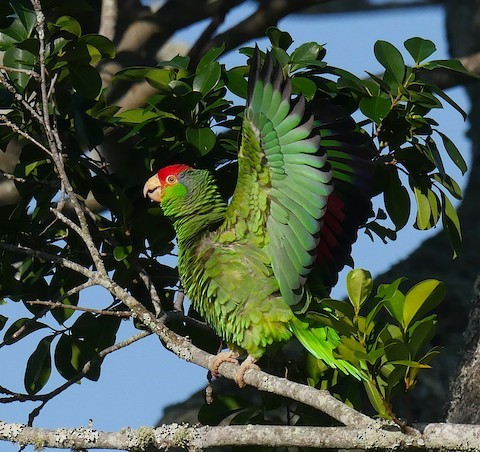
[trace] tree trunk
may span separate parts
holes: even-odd
[[[480,288],[477,280],[473,292],[473,305],[470,312],[467,316],[468,322],[464,335],[464,351],[454,378],[452,381],[447,418],[448,422],[465,423],[480,423]],[[462,222],[469,241],[465,243],[465,255],[473,255],[466,260],[462,266],[468,273],[467,281],[473,282],[472,273],[478,274],[479,263],[478,253],[480,249],[478,229],[480,214],[480,127],[480,88],[478,84],[468,88],[472,109],[470,116],[471,129],[469,133],[472,141],[472,152],[473,158],[472,167],[466,199],[462,207]],[[448,0],[447,5],[447,29],[452,55],[457,55],[480,51],[480,0]]]

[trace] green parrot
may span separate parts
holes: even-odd
[[[220,355],[210,369],[217,375],[220,363],[238,358],[240,350],[249,354],[237,374],[237,383],[243,386],[243,374],[274,344],[284,342],[295,336],[308,351],[331,367],[360,379],[363,373],[335,352],[341,338],[333,328],[315,325],[308,321],[308,311],[312,301],[325,297],[338,278],[338,273],[346,263],[351,263],[351,245],[356,240],[358,228],[366,221],[372,210],[371,203],[374,153],[370,138],[360,130],[351,117],[321,93],[308,104],[303,96],[292,96],[291,80],[268,53],[262,66],[260,52],[256,49],[249,77],[247,103],[244,112],[238,156],[238,179],[230,205],[222,197],[210,171],[177,164],[162,168],[145,183],[144,195],[161,204],[164,214],[172,220],[177,237],[179,275],[186,294],[196,309],[228,345],[231,351]]]

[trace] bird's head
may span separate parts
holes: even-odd
[[[145,197],[149,197],[153,201],[161,203],[170,199],[176,199],[183,198],[187,192],[187,188],[183,182],[184,173],[194,169],[184,164],[175,164],[162,168],[154,175],[148,179],[144,186],[143,193]]]

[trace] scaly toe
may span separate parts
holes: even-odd
[[[217,354],[212,362],[209,367],[209,369],[214,377],[216,378],[220,377],[219,368],[223,363],[228,362],[235,364],[238,364],[238,354],[230,350],[229,351],[223,352]]]
[[[254,357],[248,356],[238,369],[234,379],[237,385],[241,388],[245,387],[246,385],[244,378],[246,372],[251,369],[256,370],[261,370],[259,366],[255,364],[256,359],[252,358]]]

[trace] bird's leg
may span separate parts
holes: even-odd
[[[250,355],[248,355],[248,356],[242,363],[237,371],[236,375],[235,376],[235,381],[237,385],[241,388],[245,387],[246,385],[244,378],[246,371],[250,370],[251,369],[257,370],[261,370],[259,366],[255,364],[256,360],[255,358]]]
[[[220,376],[219,369],[222,363],[228,362],[238,364],[238,359],[239,355],[237,352],[230,350],[218,353],[215,358],[210,365],[209,369],[214,377],[218,378]]]

